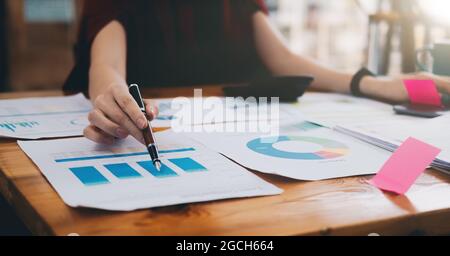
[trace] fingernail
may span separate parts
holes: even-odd
[[[156,111],[153,107],[151,110],[152,118],[156,118],[157,114],[156,115]]]
[[[154,115],[154,111],[153,107],[149,107],[149,111],[148,111],[150,116],[153,117]]]
[[[118,128],[116,131],[117,138],[118,136],[120,139],[124,139],[125,138],[129,135],[128,132],[121,128]]]
[[[138,120],[137,124],[140,129],[143,129],[147,127],[147,120],[142,118],[138,119]]]

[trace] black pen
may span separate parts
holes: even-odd
[[[160,170],[161,166],[161,162],[159,158],[159,155],[158,150],[154,136],[152,130],[152,128],[149,121],[148,124],[147,128],[146,128],[142,130],[145,143],[147,147],[147,149],[152,160],[153,164],[158,171]],[[142,98],[139,88],[138,84],[133,84],[129,86],[129,91],[132,96],[137,103],[140,109],[144,114],[147,118],[147,114],[145,109],[145,105]]]

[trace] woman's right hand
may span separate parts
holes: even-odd
[[[129,92],[127,85],[119,85],[115,84],[110,86],[101,94],[92,99],[94,107],[88,117],[90,124],[84,131],[85,137],[95,142],[103,144],[113,144],[116,139],[124,139],[131,135],[143,144],[144,142],[142,132],[148,125],[148,121]],[[154,103],[150,100],[144,98],[144,103],[146,106],[146,111],[149,121],[158,115],[158,110]]]

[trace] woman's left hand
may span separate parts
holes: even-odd
[[[376,98],[392,102],[399,103],[407,102],[409,99],[404,83],[404,80],[432,80],[436,83],[437,88],[441,93],[445,93],[450,94],[450,77],[437,76],[433,74],[427,73],[418,73],[414,74],[406,74],[391,78],[387,77],[385,78],[379,77],[375,78],[369,77],[365,78],[361,83],[361,89],[364,94],[374,98]]]

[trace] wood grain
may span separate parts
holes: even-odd
[[[381,192],[365,182],[366,177],[345,178],[316,182],[301,182],[270,175],[256,174],[286,191],[279,196],[244,199],[236,199],[143,210],[127,213],[108,212],[99,210],[72,208],[65,205],[37,168],[18,147],[14,140],[0,140],[0,190],[34,234],[41,235],[66,235],[72,233],[83,235],[270,235],[366,235],[370,233],[378,233],[382,235],[397,235],[420,234],[435,235],[450,234],[450,192],[449,177],[431,169],[423,175],[406,196],[397,196]],[[189,89],[160,90],[158,94],[150,94],[167,97],[173,93],[189,96]],[[208,94],[220,94],[220,88],[210,86]],[[20,97],[26,94],[7,94],[0,97]],[[56,95],[61,92],[49,92],[44,95]],[[31,93],[26,96],[42,95]]]

